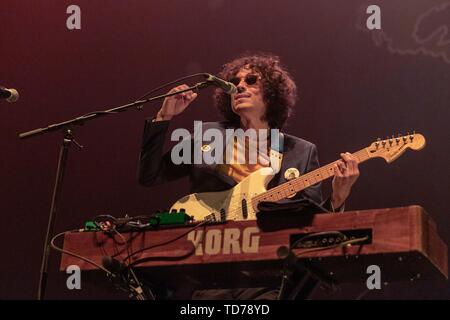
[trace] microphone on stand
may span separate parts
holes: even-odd
[[[237,93],[238,91],[237,87],[232,83],[224,80],[213,75],[207,73],[203,75],[208,79],[206,81],[212,84],[221,89],[226,93],[231,95]]]
[[[8,89],[2,86],[0,86],[0,99],[6,99],[7,102],[11,103],[16,102],[19,98],[19,94],[17,90],[15,89]]]

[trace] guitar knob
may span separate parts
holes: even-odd
[[[172,209],[170,213],[177,213],[177,210],[176,209]]]
[[[181,208],[180,207],[179,212],[181,212],[185,213],[186,212],[185,208]]]

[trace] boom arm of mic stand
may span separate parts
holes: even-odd
[[[208,87],[210,84],[206,82],[200,82],[189,88],[175,92],[161,95],[143,100],[136,101],[119,107],[103,111],[94,112],[66,121],[55,124],[51,124],[44,128],[40,128],[19,134],[19,138],[23,139],[32,137],[61,129],[65,129],[65,133],[63,138],[63,142],[60,149],[55,182],[53,190],[52,199],[45,240],[41,265],[40,275],[38,288],[37,299],[41,300],[45,297],[45,293],[48,275],[48,263],[50,254],[50,244],[56,219],[58,206],[62,188],[62,184],[64,176],[69,147],[72,142],[76,142],[73,135],[73,131],[70,127],[83,124],[87,121],[103,116],[125,111],[135,106],[142,108],[143,104],[188,91],[202,89]]]
[[[205,81],[196,84],[190,87],[176,92],[170,93],[165,94],[138,101],[107,110],[89,113],[85,115],[74,118],[73,119],[54,124],[51,124],[46,127],[42,128],[38,128],[30,131],[19,134],[19,138],[22,139],[29,138],[38,135],[68,127],[75,125],[79,125],[83,124],[87,121],[92,120],[96,118],[108,115],[126,111],[130,108],[135,107],[141,108],[143,104],[153,101],[161,99],[188,91],[202,89],[207,87],[211,85],[209,82]]]

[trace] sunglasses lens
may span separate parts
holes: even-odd
[[[238,86],[240,82],[240,79],[236,77],[233,78],[228,81],[230,82],[236,86]]]
[[[257,75],[247,75],[244,80],[248,85],[252,85],[256,83],[258,79]],[[232,78],[228,81],[230,82],[236,86],[238,86],[240,83],[241,79],[237,77],[233,77],[235,78]]]
[[[252,85],[256,83],[257,79],[257,76],[255,75],[247,75],[245,80],[248,85]]]

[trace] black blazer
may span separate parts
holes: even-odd
[[[223,191],[231,188],[238,183],[229,176],[216,170],[216,164],[185,164],[175,165],[171,159],[171,152],[163,153],[163,146],[170,121],[153,122],[147,118],[145,125],[139,161],[138,178],[139,183],[144,186],[151,186],[189,176],[191,184],[190,193]],[[305,140],[288,134],[284,134],[284,145],[283,158],[280,170],[269,183],[268,190],[287,181],[283,175],[288,168],[297,168],[301,175],[319,167],[317,149],[315,145]],[[282,201],[281,203],[303,200],[310,201],[326,211],[331,211],[331,205],[329,197],[323,202],[320,182],[298,193],[295,197]],[[225,138],[225,129],[232,127],[223,122],[209,122],[202,124],[202,136],[205,129],[214,128],[220,130]],[[193,159],[194,148],[193,139],[187,139],[182,142],[191,145],[191,159]],[[203,141],[205,145],[210,141]],[[225,146],[225,140],[222,145]],[[202,146],[194,146],[200,148]]]

